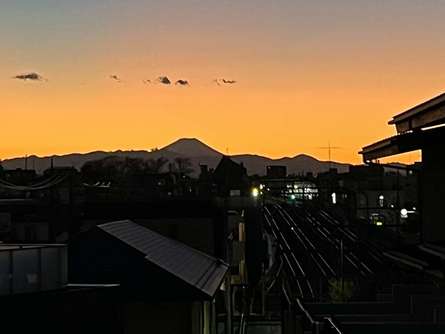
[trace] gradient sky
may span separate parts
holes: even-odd
[[[37,154],[44,155],[97,150],[146,149],[164,146],[181,137],[196,137],[222,152],[234,154],[247,152],[277,157],[306,153],[327,160],[327,151],[317,148],[329,144],[342,147],[332,153],[334,160],[360,163],[359,149],[363,146],[395,133],[387,123],[391,116],[442,92],[445,81],[445,0],[390,0],[386,1],[339,0],[311,1],[287,0],[246,0],[240,1],[214,0],[125,0],[2,0],[0,14],[0,99],[1,125],[0,158]],[[144,85],[141,80],[155,78],[161,75],[190,80],[191,87]],[[11,77],[29,71],[36,71],[49,80],[40,82],[24,82]],[[236,79],[238,84],[222,87],[211,84],[214,78]],[[123,79],[119,84],[108,77],[114,73]]]

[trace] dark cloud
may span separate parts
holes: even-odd
[[[111,79],[118,82],[122,82],[121,78],[119,76],[115,75],[111,75],[109,76],[110,78]]]
[[[232,85],[237,83],[237,81],[235,80],[230,80],[222,78],[220,79],[215,79],[214,81],[218,86],[225,85]]]
[[[234,84],[238,82],[234,80],[231,80],[221,79],[224,84]]]
[[[175,84],[175,85],[188,86],[189,86],[189,82],[186,80],[180,79],[176,81]]]
[[[31,73],[26,73],[14,76],[13,78],[15,79],[27,81],[41,81],[45,79],[39,74],[34,72],[29,72]]]
[[[170,79],[166,76],[161,76],[159,77],[158,77],[157,81],[160,83],[167,85],[170,85],[171,83]]]

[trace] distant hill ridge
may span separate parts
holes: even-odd
[[[172,160],[177,157],[185,157],[190,158],[196,174],[198,173],[200,164],[206,164],[211,168],[215,168],[223,154],[195,138],[182,138],[160,149],[151,151],[141,150],[132,150],[126,151],[118,150],[113,152],[97,151],[86,153],[76,153],[43,157],[39,157],[34,155],[28,157],[27,163],[28,169],[35,169],[40,173],[51,166],[51,157],[55,167],[70,166],[80,169],[85,162],[101,159],[110,156],[127,157],[147,159],[163,157],[167,159]],[[282,165],[286,166],[289,174],[300,174],[310,172],[315,174],[329,170],[330,167],[337,168],[339,172],[346,172],[349,168],[349,164],[334,162],[321,161],[305,154],[299,154],[293,157],[286,157],[275,159],[253,154],[232,155],[231,157],[234,161],[243,163],[250,175],[264,175],[268,165]],[[1,165],[6,169],[25,168],[25,157],[11,159],[3,160]]]

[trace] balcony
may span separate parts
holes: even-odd
[[[0,244],[0,295],[6,295],[54,290],[64,288],[67,284],[67,246],[59,244],[45,245],[33,245],[25,244],[21,245],[7,244]]]

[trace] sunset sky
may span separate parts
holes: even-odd
[[[252,153],[275,157],[305,153],[327,160],[327,151],[318,148],[330,144],[341,148],[332,153],[333,160],[357,163],[361,161],[357,151],[363,146],[395,133],[387,123],[393,115],[445,91],[445,0],[390,0],[386,1],[356,0],[303,1],[297,0],[246,0],[240,1],[214,0],[94,0],[2,0],[0,10],[0,102],[1,122],[0,159],[28,154],[47,155],[98,150],[145,149],[164,146],[181,137],[196,137],[225,154]],[[166,75],[173,81],[184,79],[190,82],[190,87],[142,83]],[[29,72],[39,73],[45,79],[40,81],[22,81],[12,77]],[[215,85],[214,78],[237,80],[235,84]],[[117,75],[122,82],[112,79],[111,75]]]

